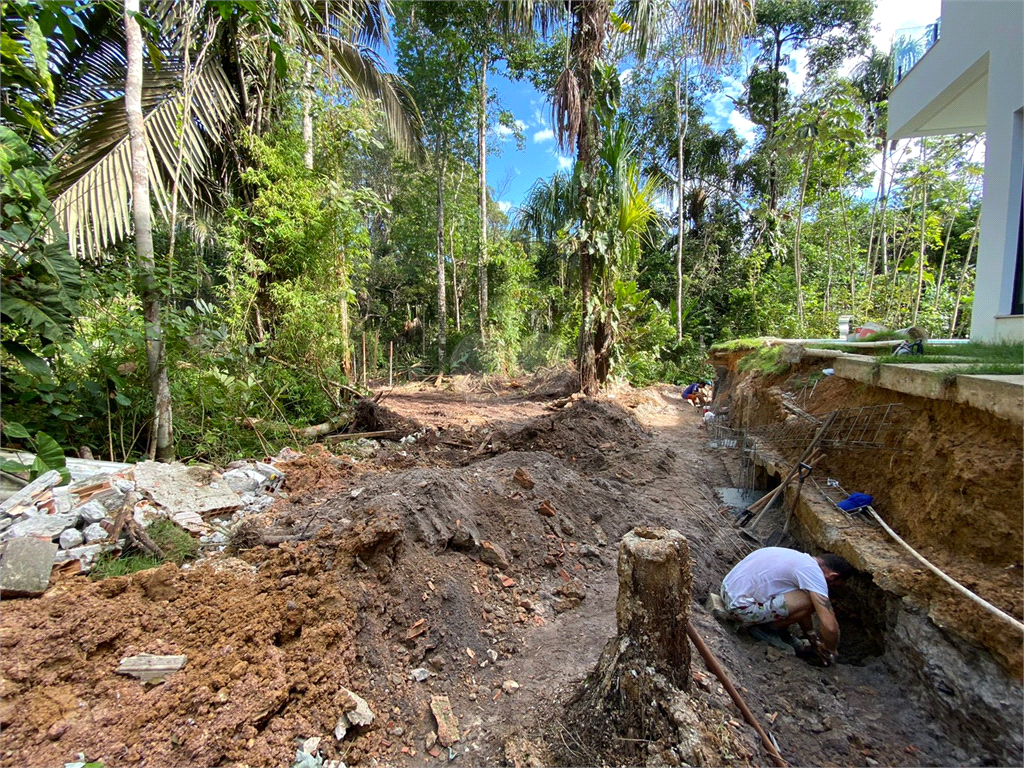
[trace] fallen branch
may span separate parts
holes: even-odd
[[[325,438],[325,442],[330,443],[338,443],[352,440],[377,438],[378,437],[387,437],[396,434],[396,430],[392,429],[386,429],[388,430],[371,431],[355,433],[345,433],[330,435]]]
[[[259,426],[268,431],[293,432],[298,437],[304,439],[314,439],[330,433],[349,424],[352,419],[348,414],[334,418],[322,423],[301,428],[294,428],[290,425],[280,422],[276,422],[250,417],[238,417],[236,422],[247,428],[255,429]]]
[[[121,508],[118,514],[113,528],[108,536],[108,540],[116,543],[124,526],[128,515],[133,513],[137,498],[135,491],[130,491],[125,494],[125,498]]]
[[[151,554],[161,560],[167,560],[166,556],[162,549],[152,540],[141,526],[132,517],[125,520],[125,530],[129,540],[136,548],[141,549]]]

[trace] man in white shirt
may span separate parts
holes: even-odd
[[[829,586],[840,586],[855,570],[842,556],[829,554],[813,557],[795,550],[776,547],[768,547],[753,551],[732,569],[723,581],[720,593],[729,617],[743,626],[752,628],[752,634],[767,628],[788,637],[788,627],[796,622],[827,667],[835,662],[839,641],[839,627],[828,594]],[[813,616],[817,616],[821,631],[821,637],[814,630]]]

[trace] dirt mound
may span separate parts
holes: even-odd
[[[421,426],[416,422],[402,416],[372,399],[364,398],[357,401],[355,409],[351,432],[372,432],[388,430],[395,430],[395,438],[410,434],[418,430]]]
[[[607,452],[621,448],[637,448],[650,437],[630,412],[614,401],[582,399],[571,402],[552,416],[541,416],[529,422],[521,429],[506,436],[508,448],[543,450],[576,463],[579,468],[589,471],[601,470],[608,466]]]

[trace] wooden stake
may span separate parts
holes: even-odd
[[[366,342],[366,335],[365,330],[362,333],[362,381],[365,388],[367,381],[367,365]]]
[[[389,341],[389,387],[393,387],[393,341]]]

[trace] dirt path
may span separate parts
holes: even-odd
[[[288,473],[290,498],[277,504],[258,525],[310,535],[303,541],[269,548],[239,541],[237,552],[181,570],[172,566],[97,583],[62,576],[42,599],[6,602],[0,615],[2,766],[51,765],[74,760],[79,752],[110,765],[281,765],[290,762],[303,739],[319,737],[322,758],[352,765],[440,766],[458,757],[462,765],[551,765],[556,754],[572,756],[575,736],[558,725],[564,702],[615,634],[616,542],[635,525],[675,527],[689,538],[694,578],[693,621],[793,765],[949,765],[976,760],[943,744],[942,731],[897,684],[882,660],[819,670],[719,626],[699,604],[749,547],[719,512],[713,488],[731,485],[729,456],[706,447],[698,414],[671,390],[621,393],[612,401],[579,401],[555,412],[513,390],[495,396],[407,388],[393,391],[383,405],[421,425],[416,440],[383,444],[361,462],[317,452],[294,462]],[[721,765],[770,764],[737,710],[694,654],[692,694],[710,714],[705,727],[729,734],[714,762]],[[153,688],[113,674],[120,657],[143,653],[188,654],[186,667]],[[365,697],[377,718],[337,741],[332,732],[347,703],[345,688]],[[436,743],[433,696],[447,696],[459,723],[459,740],[448,749]]]

